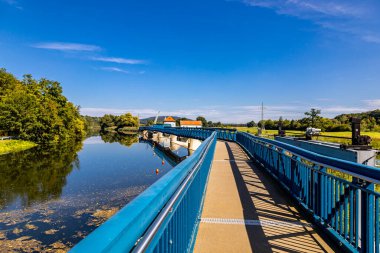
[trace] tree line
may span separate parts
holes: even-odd
[[[263,127],[266,129],[273,130],[278,129],[279,125],[281,125],[283,130],[304,130],[308,127],[312,127],[319,128],[323,131],[334,132],[347,131],[351,131],[350,117],[357,117],[362,119],[361,124],[361,131],[373,131],[380,132],[380,110],[376,110],[368,112],[359,113],[353,114],[342,114],[335,117],[331,119],[320,116],[322,110],[314,109],[314,108],[309,111],[304,113],[306,117],[297,120],[297,119],[290,120],[281,118],[280,116],[279,120],[262,120],[258,122],[251,121],[247,123],[247,127]]]
[[[22,80],[18,79],[13,75],[2,68],[0,70],[0,132],[4,135],[10,135],[19,137],[20,139],[29,140],[40,143],[55,142],[61,142],[76,139],[82,139],[85,135],[85,122],[79,112],[79,107],[68,101],[66,97],[62,94],[62,88],[59,82],[43,78],[39,80],[34,79],[30,74],[24,75]]]
[[[134,117],[131,113],[127,113],[122,115],[118,116],[110,114],[107,114],[100,118],[100,122],[99,120],[100,126],[102,131],[122,131],[123,129],[128,130],[133,130],[138,128],[139,126],[139,118],[135,116]]]

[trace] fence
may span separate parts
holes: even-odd
[[[354,252],[379,252],[379,226],[380,208],[379,203],[380,195],[375,189],[380,180],[380,169],[324,156],[280,142],[253,136],[249,134],[237,132],[236,141],[256,160],[270,173],[275,177],[278,181],[311,215],[316,223],[326,230],[335,239],[348,250]]]
[[[379,192],[380,174],[380,169],[321,155],[280,142],[255,136],[232,129],[166,128],[142,127],[141,130],[157,131],[174,135],[205,140],[195,153],[150,187],[113,217],[73,248],[72,252],[103,252],[107,251],[120,252],[134,251],[139,252],[184,252],[192,250],[198,225],[207,179],[214,153],[217,138],[236,142],[240,144],[250,156],[258,162],[292,195],[314,220],[314,222],[326,231],[347,250],[353,252],[380,252],[379,238],[380,196]]]
[[[199,221],[199,218],[205,193],[205,188],[213,157],[217,138],[216,133],[211,133],[210,135],[192,155],[174,168],[111,218],[74,247],[70,252],[131,252],[187,252],[192,250]]]

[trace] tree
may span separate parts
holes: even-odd
[[[139,118],[135,116],[134,117],[131,113],[128,113],[118,116],[107,114],[100,118],[100,123],[102,131],[108,130],[106,129],[108,128],[112,128],[113,130],[117,130],[128,127],[129,128],[138,128],[139,126]]]
[[[110,114],[106,114],[102,117],[101,117],[100,121],[101,129],[105,130],[104,129],[106,128],[115,126],[116,122],[116,116]]]
[[[308,112],[305,112],[305,115],[309,117],[307,117],[309,120],[310,125],[311,123],[311,127],[315,127],[317,122],[318,121],[319,121],[321,117],[319,115],[321,114],[321,110],[320,110],[313,108]]]
[[[203,116],[199,116],[195,119],[198,121],[201,121],[202,122],[202,126],[204,127],[208,127],[208,122]]]
[[[24,79],[20,81],[4,69],[0,69],[0,129],[11,135],[15,135],[22,139],[34,141],[40,143],[69,141],[71,139],[82,139],[85,135],[85,123],[79,112],[79,108],[72,104],[67,99],[62,93],[62,88],[59,82],[49,80],[44,78],[40,80],[36,80],[30,75],[24,75]]]
[[[265,120],[265,128],[268,129],[276,129],[276,124],[272,121],[274,120],[269,119],[267,120]]]
[[[137,127],[139,126],[138,117],[132,116],[132,114],[131,113],[127,113],[118,117],[117,116],[116,122],[117,120],[116,124],[118,129],[120,128],[127,127]]]
[[[247,127],[252,127],[256,126],[256,124],[253,120],[247,123]]]
[[[277,124],[274,124],[278,126],[278,128],[284,129],[283,126],[284,121],[282,116],[280,116],[278,121]]]

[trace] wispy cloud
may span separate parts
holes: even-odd
[[[1,2],[3,2],[16,8],[21,10],[23,9],[21,5],[20,5],[18,1],[14,0],[1,0]]]
[[[367,105],[371,107],[375,107],[380,108],[380,99],[374,99],[372,100],[364,100],[363,102],[367,104]]]
[[[245,3],[252,6],[268,8],[274,9],[277,13],[281,14],[285,14],[307,19],[318,17],[322,18],[326,16],[343,17],[359,17],[363,14],[363,10],[357,6],[350,5],[346,2],[318,0],[244,0]]]
[[[373,43],[380,43],[380,32],[375,24],[378,17],[377,11],[380,7],[375,1],[371,1],[331,0],[241,0],[247,5],[255,7],[267,8],[271,9],[280,15],[284,15],[293,16],[301,19],[308,20],[316,24],[325,29],[329,29],[354,36],[366,42]]]
[[[116,57],[91,57],[90,59],[94,61],[109,62],[113,63],[126,64],[136,65],[137,64],[146,64],[147,62],[143,60],[135,59],[122,58]]]
[[[126,70],[120,69],[122,68],[114,67],[102,67],[101,69],[105,71],[114,72],[118,72],[126,74],[129,74],[130,72]]]
[[[83,44],[75,43],[55,42],[51,42],[47,43],[41,43],[33,44],[32,47],[36,48],[53,50],[64,51],[84,51],[88,52],[99,51],[101,50],[101,47],[95,45]]]
[[[362,38],[363,40],[368,42],[380,44],[380,36],[372,35],[366,35],[362,36]]]

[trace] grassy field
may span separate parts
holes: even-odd
[[[325,137],[321,136],[317,137],[314,137],[314,139],[323,141],[327,141],[341,143],[348,144],[352,143],[350,139],[346,139],[334,138],[335,137],[345,137],[350,138],[351,136],[351,132],[321,132],[321,135],[326,135],[331,136],[333,137]],[[380,132],[361,132],[362,135],[367,135],[371,137],[372,139],[371,145],[376,149],[380,149]],[[258,131],[256,127],[251,128],[245,127],[236,127],[237,131],[248,132],[253,134],[257,134],[257,130]],[[273,137],[273,135],[278,134],[278,130],[264,130],[263,133],[264,137],[266,135],[269,137]],[[304,134],[305,133],[304,131],[292,130],[286,130],[286,132],[288,136]]]
[[[16,152],[28,149],[38,145],[32,142],[19,140],[0,140],[0,155],[13,152]]]

